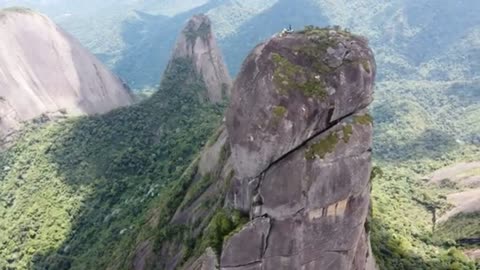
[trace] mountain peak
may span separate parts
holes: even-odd
[[[188,22],[185,28],[183,29],[182,33],[187,36],[187,37],[191,42],[195,42],[197,37],[199,37],[203,39],[204,40],[208,40],[212,35],[212,31],[211,22],[207,15],[201,14],[197,14],[199,15],[194,15]]]
[[[32,14],[36,13],[34,11],[28,8],[24,7],[19,7],[13,6],[15,7],[11,7],[0,9],[0,16],[3,15],[5,15],[9,13],[20,13],[24,14],[28,13]],[[38,14],[37,12],[36,14]]]
[[[223,57],[212,32],[212,27],[210,19],[205,15],[194,15],[187,23],[176,43],[173,55],[170,63],[177,58],[185,58],[191,60],[196,72],[202,79],[205,83],[207,88],[207,97],[210,102],[215,103],[220,103],[225,99],[229,98],[232,81],[228,73]],[[171,65],[169,64],[168,70]]]
[[[374,269],[373,258],[369,255],[368,232],[363,225],[366,221],[369,208],[372,134],[372,119],[365,110],[371,102],[376,69],[374,56],[365,39],[336,28],[307,27],[304,31],[295,32],[286,30],[255,48],[247,58],[234,84],[230,106],[226,118],[226,123],[231,150],[231,162],[234,172],[227,201],[233,208],[250,215],[250,221],[224,242],[220,259],[221,269],[234,268],[239,270],[254,269],[334,269],[343,270]]]
[[[230,109],[227,118],[228,125],[232,138],[232,147],[233,155],[243,161],[236,164],[238,173],[246,177],[254,177],[266,169],[269,163],[280,158],[302,144],[313,135],[327,129],[342,119],[368,106],[372,100],[373,83],[375,75],[375,61],[365,39],[340,30],[324,28],[307,28],[303,31],[295,32],[285,32],[256,47],[244,63],[233,89]]]
[[[0,34],[1,38],[0,46],[0,138],[4,137],[21,127],[21,122],[30,120],[45,114],[60,112],[74,115],[103,113],[115,108],[131,104],[132,99],[126,86],[76,40],[61,29],[46,16],[24,8],[9,8],[0,11]]]

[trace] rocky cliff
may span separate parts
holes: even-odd
[[[248,57],[233,90],[232,103],[228,112],[227,127],[230,138],[233,165],[236,173],[229,200],[234,208],[249,212],[251,221],[224,244],[220,264],[223,269],[364,269],[369,256],[368,249],[368,233],[365,226],[369,208],[371,160],[372,122],[365,109],[371,101],[375,72],[375,64],[372,53],[364,39],[340,30],[310,28],[302,32],[275,38],[257,47]]]
[[[197,73],[206,84],[208,91],[205,96],[210,102],[219,103],[226,99],[230,96],[230,90],[232,83],[219,48],[212,32],[210,19],[204,15],[196,15],[189,20],[186,26],[180,35],[175,46],[171,62],[178,58],[186,58],[190,60],[195,68]],[[172,66],[169,63],[167,70]]]
[[[71,115],[104,113],[117,107],[129,105],[132,101],[128,88],[77,41],[61,29],[45,16],[26,9],[12,8],[0,11],[0,34],[1,38],[0,47],[0,138],[4,137],[20,127],[20,122],[35,118],[42,114],[58,112]]]
[[[374,58],[366,40],[339,29],[324,29],[309,27],[303,31],[277,36],[256,47],[246,60],[232,90],[231,102],[225,122],[198,159],[185,174],[189,187],[178,195],[184,198],[169,222],[159,225],[161,232],[156,244],[157,248],[139,249],[135,258],[134,269],[146,269],[149,260],[154,269],[250,270],[289,269],[375,269],[375,263],[369,245],[369,232],[367,218],[369,214],[372,134],[372,120],[367,111],[367,106],[371,103],[376,69]]]

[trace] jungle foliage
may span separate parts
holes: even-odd
[[[205,86],[194,71],[188,59],[176,59],[164,77],[158,91],[149,98],[131,107],[119,109],[104,115],[89,117],[80,117],[40,124],[31,124],[22,132],[14,146],[0,156],[0,269],[104,269],[114,260],[125,261],[134,242],[139,229],[146,221],[145,216],[150,204],[160,197],[169,195],[172,184],[179,179],[219,123],[224,108],[201,102],[199,96],[204,94]]]

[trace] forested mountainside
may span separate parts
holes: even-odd
[[[92,2],[36,1],[24,2],[51,11],[52,3],[57,2],[54,19],[69,30],[136,89],[157,83],[162,69],[166,67],[175,40],[186,20],[194,13],[205,12],[210,16],[232,74],[238,73],[241,62],[253,46],[291,24],[297,29],[305,24],[326,25],[341,25],[368,37],[376,56],[378,69],[375,98],[371,111],[375,124],[373,154],[374,158],[371,230],[372,247],[380,269],[478,269],[471,258],[478,258],[478,212],[469,212],[444,220],[450,212],[463,207],[457,201],[472,201],[478,193],[476,184],[465,184],[462,179],[479,177],[480,173],[474,166],[446,172],[440,169],[462,162],[476,162],[480,156],[480,96],[478,72],[479,40],[478,15],[480,3],[472,0],[452,1],[419,0],[378,1],[366,0],[342,1],[317,0],[293,1],[212,1],[182,1],[181,6],[171,1],[106,1],[91,12]],[[41,126],[33,125],[21,135],[18,144],[0,158],[2,166],[1,201],[2,230],[14,233],[0,236],[0,243],[6,252],[0,256],[0,264],[17,264],[20,269],[31,261],[41,269],[46,265],[78,269],[91,269],[94,261],[104,268],[114,269],[133,258],[135,266],[144,265],[143,255],[159,248],[142,241],[157,231],[156,240],[169,240],[189,246],[188,236],[181,227],[167,227],[161,230],[167,216],[160,215],[173,205],[188,204],[200,193],[208,199],[209,193],[203,193],[213,180],[208,176],[197,179],[195,163],[184,171],[201,147],[199,140],[208,137],[221,117],[221,110],[201,102],[193,122],[187,112],[182,116],[166,110],[156,115],[159,124],[170,117],[189,128],[169,130],[168,147],[156,140],[144,142],[133,132],[131,126],[116,127],[118,119],[127,119],[131,112],[143,111],[138,104],[131,110],[120,110],[103,117],[73,119]],[[246,221],[240,214],[219,211],[209,225],[210,233],[198,244],[220,246],[224,237]],[[74,171],[74,185],[64,184],[62,169],[58,162],[58,151],[78,157],[68,169]],[[45,220],[24,217],[25,212],[31,217],[44,215],[65,217],[48,220],[64,220],[59,226],[41,225]],[[123,172],[136,164],[148,164],[147,168],[160,166],[144,178],[144,170]],[[160,93],[141,104],[162,104],[171,97]],[[186,140],[196,146],[180,144],[182,148],[195,150],[184,155],[176,151],[177,140]],[[40,197],[15,196],[22,192],[32,194],[32,190],[41,190],[41,184],[47,192]],[[87,228],[85,236],[74,237],[73,228]],[[83,132],[75,131],[77,126],[89,134],[87,142],[78,138]],[[135,246],[136,251],[126,255],[125,246]],[[154,124],[149,124],[144,129],[150,137]],[[168,89],[169,81],[166,76],[160,89]],[[160,110],[167,107],[149,105],[147,110]],[[434,182],[434,171],[446,177]],[[177,153],[169,157],[159,154],[167,150]],[[45,207],[35,207],[32,201],[43,201]],[[2,5],[22,3],[18,1],[0,1]],[[64,196],[57,185],[74,195]],[[207,200],[201,205],[212,208],[212,200]],[[220,131],[210,139],[225,138]],[[144,226],[153,217],[160,222]],[[201,118],[198,114],[203,110],[211,111]],[[184,106],[191,99],[181,97]],[[109,136],[99,138],[97,130]],[[189,186],[191,179],[196,179],[198,184]],[[151,198],[137,194],[148,194],[152,186]],[[118,170],[122,173],[114,176],[107,175]],[[131,134],[124,139],[119,132]],[[101,147],[89,149],[90,143]],[[154,188],[157,181],[161,181],[160,188]],[[186,248],[197,255],[199,250]],[[109,147],[109,141],[120,142]],[[114,243],[116,248],[104,249]],[[208,122],[204,127],[195,126]],[[30,164],[46,164],[34,167]],[[23,183],[39,183],[29,186]]]
[[[99,116],[70,118],[55,122],[33,123],[21,131],[15,144],[7,151],[1,153],[0,192],[0,269],[99,269],[127,267],[127,259],[132,245],[142,230],[150,227],[145,225],[160,200],[180,200],[174,196],[180,178],[206,141],[220,123],[224,105],[208,103],[208,90],[198,70],[190,58],[174,57],[170,62],[159,89],[151,98],[140,103]],[[169,216],[168,211],[155,214]]]
[[[120,79],[112,74],[108,69],[77,41],[57,26],[47,17],[27,9],[13,8],[0,11],[0,35],[2,39],[0,46],[0,148],[5,137],[22,127],[22,122],[34,119],[43,114],[51,114],[72,115],[103,113],[118,107],[130,105],[133,100],[128,88]],[[35,50],[30,49],[35,43]]]

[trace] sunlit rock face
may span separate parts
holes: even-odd
[[[26,9],[13,8],[0,11],[0,87],[0,139],[20,128],[22,121],[30,120],[44,114],[63,114],[72,115],[104,113],[118,107],[126,106],[132,103],[132,98],[127,87],[76,40],[66,33],[45,16]]]
[[[205,83],[207,88],[206,98],[213,103],[220,103],[229,98],[232,81],[229,75],[220,50],[213,34],[210,19],[204,15],[196,15],[190,19],[177,40],[172,58],[172,60],[176,58],[185,58],[191,61],[194,67],[196,72],[202,79]]]
[[[311,28],[300,32],[286,34],[276,37],[256,47],[246,60],[234,86],[226,123],[232,151],[232,162],[236,174],[226,201],[235,208],[249,213],[251,221],[225,243],[220,259],[220,269],[260,269],[264,270],[285,269],[375,269],[369,249],[368,229],[365,225],[369,210],[372,134],[372,120],[365,109],[371,103],[376,70],[375,59],[365,39],[337,29],[323,29]]]

